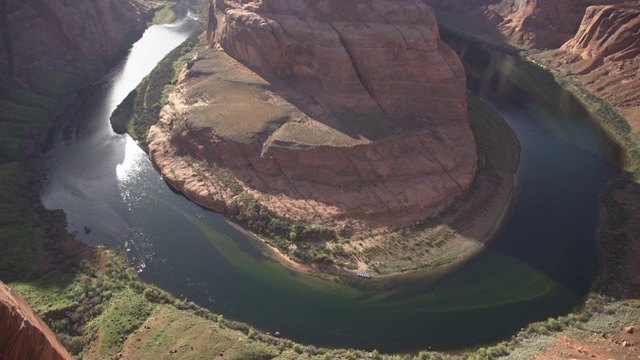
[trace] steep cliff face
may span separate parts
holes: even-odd
[[[365,1],[351,2],[270,0],[249,2],[214,1],[211,22],[216,27],[209,31],[210,45],[219,44],[228,54],[260,72],[279,77],[291,77],[295,87],[302,90],[333,111],[380,112],[431,116],[441,118],[464,118],[464,72],[455,54],[440,42],[437,23],[433,9],[418,2]],[[425,66],[433,70],[425,72]]]
[[[585,84],[588,89],[617,108],[636,130],[640,129],[640,2],[628,1],[623,4],[604,6],[592,6],[587,9],[579,30],[574,37],[557,50],[539,54],[536,59],[553,68],[561,70]]]
[[[597,0],[593,1],[575,0],[547,1],[541,0],[504,0],[500,3],[489,7],[504,19],[499,26],[500,30],[510,39],[518,44],[534,48],[555,48],[559,47],[572,37],[577,31],[587,7],[594,4],[613,3],[617,1]]]
[[[640,56],[640,6],[629,6],[592,6],[587,9],[579,29],[573,38],[563,45],[562,49],[578,54],[583,58],[587,59],[599,57],[609,58],[611,61],[630,60]]]
[[[229,214],[244,213],[248,197],[256,201],[279,217],[334,226],[354,222],[376,226],[405,225],[436,214],[469,189],[476,169],[475,143],[466,119],[465,74],[459,59],[440,39],[434,13],[430,7],[414,1],[301,1],[266,0],[262,1],[211,1],[208,37],[212,49],[202,53],[187,67],[162,114],[161,125],[151,129],[148,139],[150,156],[169,182],[203,205]]]
[[[483,29],[494,32],[493,37],[497,40],[502,38],[521,46],[532,48],[558,48],[573,36],[579,28],[586,8],[591,5],[620,3],[624,0],[559,0],[555,1],[537,0],[489,0],[468,2],[463,0],[424,0],[442,11],[455,13],[467,22],[458,26],[454,20],[447,24],[453,27],[460,26],[462,30],[473,32],[472,26],[478,26]]]
[[[21,360],[42,359],[61,360],[74,359],[58,341],[53,333],[48,327],[34,312],[24,300],[24,299],[0,281],[0,358],[4,359]]]
[[[146,27],[144,14],[149,11],[144,0],[111,0],[89,1],[26,0],[20,1],[0,0],[0,80],[12,79],[27,86],[28,73],[34,69],[54,70],[67,66],[86,66],[90,61],[101,64],[112,59],[129,45],[132,39],[140,35]]]

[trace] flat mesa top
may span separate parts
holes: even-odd
[[[268,138],[270,142],[291,146],[329,146],[346,147],[368,143],[405,132],[431,128],[429,122],[411,116],[392,117],[382,113],[365,114],[347,113],[334,114],[309,97],[293,89],[285,80],[264,78],[220,50],[210,49],[201,53],[190,69],[184,84],[186,100],[191,106],[187,120],[193,125],[199,128],[210,128],[219,135],[236,141],[248,143],[256,140]]]

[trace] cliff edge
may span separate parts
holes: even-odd
[[[42,359],[61,360],[74,359],[58,341],[55,335],[42,320],[38,317],[21,296],[16,293],[4,283],[0,282],[0,358],[4,359],[21,360]]]
[[[134,39],[140,36],[146,27],[145,15],[151,10],[144,0],[112,0],[75,2],[44,0],[28,0],[20,1],[0,0],[0,80],[13,80],[28,88],[39,82],[32,73],[35,69],[39,75],[44,70],[55,71],[65,67],[85,66],[89,63],[103,64],[113,60],[125,50]]]
[[[210,5],[208,35],[209,48],[189,63],[162,113],[159,125],[152,127],[147,138],[150,156],[167,181],[197,203],[217,211],[247,219],[257,218],[262,208],[278,218],[339,228],[363,229],[407,225],[436,215],[468,190],[473,181],[477,165],[475,142],[466,115],[466,79],[460,59],[440,40],[434,11],[428,6],[415,1],[281,1],[213,1]]]
[[[584,84],[587,89],[619,110],[636,132],[640,129],[640,2],[627,1],[623,4],[587,7],[581,26],[574,36],[559,49],[545,52],[535,56],[536,60],[553,69],[561,71],[567,76]]]
[[[507,43],[526,48],[558,48],[574,36],[581,24],[586,8],[593,5],[604,5],[620,3],[625,0],[558,0],[554,1],[534,0],[423,0],[442,13],[441,18],[445,19],[444,24],[448,27],[466,32],[492,42]]]

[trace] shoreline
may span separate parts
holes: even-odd
[[[507,143],[512,146],[506,150],[499,146],[486,154],[480,154],[483,164],[478,170],[472,186],[466,195],[456,200],[436,218],[424,220],[425,224],[410,226],[411,235],[402,238],[402,244],[411,243],[422,250],[427,249],[428,254],[418,260],[402,264],[397,269],[389,266],[380,270],[376,264],[377,258],[367,261],[360,260],[369,249],[379,247],[392,251],[394,256],[398,254],[399,247],[389,242],[407,228],[391,230],[393,234],[379,233],[364,239],[351,238],[347,243],[338,244],[348,249],[348,253],[359,259],[357,268],[352,269],[336,264],[300,263],[272,243],[267,237],[243,226],[231,217],[225,216],[225,220],[235,228],[253,237],[250,244],[271,260],[292,271],[328,280],[344,282],[356,278],[357,272],[364,271],[372,275],[372,283],[409,278],[436,276],[459,267],[483,251],[505,224],[513,207],[518,186],[517,171],[520,159],[520,146],[517,136],[502,117],[492,107],[470,94],[468,100],[475,113],[469,116],[470,122],[475,125],[474,134],[477,142],[493,148],[496,143]],[[441,245],[424,245],[423,238],[431,236],[443,229],[446,239]],[[167,181],[190,200],[203,206],[201,202],[188,196],[188,192],[182,192],[173,182]],[[492,143],[487,137],[497,137]],[[338,245],[337,241],[328,243],[332,246]],[[432,254],[429,249],[435,249]],[[161,169],[156,167],[162,173]]]
[[[459,267],[483,251],[486,245],[493,240],[498,232],[504,225],[508,217],[512,210],[515,199],[515,193],[517,189],[517,180],[514,173],[509,193],[507,196],[510,200],[506,206],[501,207],[500,214],[484,239],[479,242],[479,246],[468,249],[460,253],[460,257],[453,261],[439,266],[431,267],[427,264],[414,269],[403,270],[381,274],[377,274],[369,272],[372,276],[370,280],[374,282],[379,281],[395,280],[422,277],[437,276],[446,273]],[[260,249],[263,254],[287,269],[300,273],[321,278],[326,280],[341,279],[347,275],[356,277],[358,272],[363,270],[356,269],[352,270],[334,265],[330,266],[335,269],[336,273],[329,273],[311,264],[299,263],[288,256],[259,235],[246,229],[232,221],[227,219],[232,226],[251,235],[255,241],[262,245]]]
[[[509,206],[504,207],[503,210],[504,210],[501,221],[500,220],[496,228],[493,232],[493,236],[488,238],[487,242],[492,241],[495,235],[504,224],[504,222],[507,218],[511,211],[513,204],[513,200],[515,200],[515,195]],[[392,278],[395,276],[403,277],[412,275],[421,271],[419,269],[414,271],[408,271],[400,273],[394,274],[382,275],[382,277],[386,276],[390,276]],[[300,264],[293,261],[287,257],[283,254],[281,254],[283,258],[281,260],[286,262],[290,262],[292,266],[305,267]],[[253,234],[261,241],[265,243],[269,248],[273,249],[275,253],[281,253],[277,249],[267,243],[261,238],[257,235]],[[600,205],[603,210],[607,211],[607,206],[600,200]],[[247,232],[247,230],[234,223],[229,220],[229,223],[242,229]],[[449,266],[454,266],[454,264],[450,264],[448,265],[444,265],[443,268],[447,268]],[[514,193],[517,189],[517,181],[514,185]],[[601,231],[603,227],[602,223],[597,230]],[[313,271],[313,267],[309,267],[308,271]],[[617,137],[612,137],[617,140]],[[305,271],[302,268],[301,271]]]
[[[212,166],[195,155],[183,156],[185,146],[188,151],[191,145],[175,143],[164,125],[184,118],[189,109],[181,94],[186,90],[177,88],[169,95],[167,105],[161,110],[159,123],[149,128],[147,142],[149,158],[165,181],[194,203],[224,215],[236,227],[251,234],[269,247],[268,256],[290,270],[316,275],[322,278],[345,278],[353,276],[361,270],[381,279],[391,279],[416,273],[431,274],[455,267],[482,251],[487,243],[493,239],[506,220],[515,198],[520,150],[520,143],[515,133],[501,116],[487,104],[467,91],[467,111],[468,125],[476,145],[478,166],[472,183],[464,195],[443,204],[444,210],[433,217],[417,217],[411,225],[405,226],[359,222],[351,217],[327,227],[321,223],[305,223],[278,217],[257,201],[252,189],[243,187],[234,173],[221,166]],[[312,230],[306,239],[304,233],[308,228]],[[351,229],[343,235],[341,228]]]

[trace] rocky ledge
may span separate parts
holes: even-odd
[[[296,1],[292,0],[234,1],[211,0],[209,15],[208,40],[210,47],[187,65],[161,114],[160,123],[150,129],[147,139],[150,157],[167,181],[197,203],[228,215],[257,216],[258,208],[288,221],[322,224],[335,229],[358,229],[408,225],[438,214],[457,198],[465,194],[473,181],[477,164],[476,145],[466,115],[465,73],[460,60],[440,39],[434,11],[428,6],[416,1],[369,0],[349,1]]]

